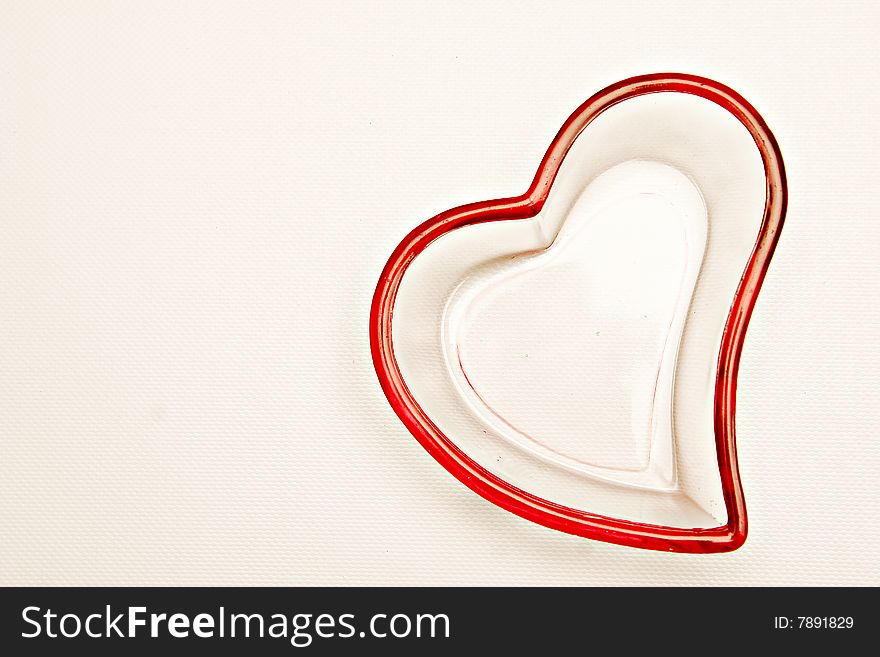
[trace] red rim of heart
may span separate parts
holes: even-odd
[[[395,249],[381,275],[373,299],[370,317],[370,336],[372,357],[379,381],[394,411],[421,445],[458,480],[489,501],[524,518],[556,530],[596,540],[654,550],[693,553],[728,552],[742,546],[747,534],[747,513],[738,468],[735,434],[735,414],[737,375],[747,325],[780,234],[787,206],[787,185],[782,157],[776,140],[762,117],[743,97],[725,85],[706,78],[686,74],[662,73],[630,78],[611,85],[587,100],[570,116],[551,143],[527,192],[521,196],[473,203],[445,211],[415,228]],[[725,525],[712,528],[679,528],[617,519],[563,506],[524,491],[493,474],[467,455],[434,424],[409,391],[395,358],[392,339],[392,314],[398,288],[410,264],[428,245],[447,232],[482,222],[523,219],[535,216],[543,207],[563,159],[584,128],[605,110],[628,99],[661,91],[690,94],[710,100],[734,115],[750,133],[762,157],[766,182],[766,196],[763,220],[755,245],[740,282],[725,325],[719,351],[714,398],[714,429],[718,464],[728,519]]]

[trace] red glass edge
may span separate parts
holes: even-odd
[[[393,251],[381,275],[372,301],[369,332],[372,358],[382,388],[396,414],[421,445],[458,480],[495,505],[544,526],[586,538],[652,550],[691,553],[713,553],[733,551],[744,543],[748,530],[746,506],[738,469],[735,432],[737,374],[747,326],[782,228],[787,206],[787,184],[782,156],[775,137],[759,113],[737,92],[711,79],[686,74],[662,73],[631,77],[607,87],[587,100],[569,117],[551,143],[527,192],[520,196],[467,204],[441,213],[412,230]],[[751,134],[762,157],[766,182],[766,197],[761,227],[726,320],[719,351],[714,400],[714,424],[717,458],[728,519],[727,524],[713,528],[679,528],[623,520],[562,506],[519,489],[495,475],[466,455],[434,424],[409,391],[395,359],[392,340],[392,314],[397,291],[409,264],[434,240],[456,228],[486,222],[534,217],[542,209],[566,153],[586,126],[601,113],[620,102],[646,94],[661,92],[687,93],[708,99],[733,114]]]

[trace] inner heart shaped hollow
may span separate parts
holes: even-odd
[[[392,255],[376,290],[371,317],[371,341],[377,372],[389,401],[411,432],[450,472],[487,499],[530,520],[581,536],[652,549],[708,552],[735,549],[745,540],[747,522],[737,463],[734,426],[737,367],[748,320],[783,222],[786,192],[782,160],[769,129],[749,104],[724,85],[691,76],[665,74],[628,79],[595,95],[571,117],[552,144],[528,193],[520,197],[474,204],[443,213],[414,230]]]
[[[681,335],[706,244],[707,216],[702,196],[686,175],[665,164],[648,161],[630,161],[613,167],[590,183],[571,207],[560,231],[545,248],[480,264],[456,290],[446,305],[443,346],[454,384],[471,409],[499,435],[550,463],[608,481],[660,490],[675,490],[676,478],[671,411],[674,374]]]

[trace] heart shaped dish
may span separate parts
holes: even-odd
[[[757,110],[730,88],[699,76],[664,73],[628,78],[597,93],[574,112],[551,143],[525,195],[470,204],[443,212],[414,229],[394,250],[378,281],[370,314],[371,351],[379,381],[394,411],[424,448],[455,477],[484,498],[528,520],[578,536],[646,549],[695,553],[727,552],[742,546],[747,534],[746,508],[739,473],[735,434],[737,372],[747,326],[785,218],[787,193],[784,166],[776,140]]]

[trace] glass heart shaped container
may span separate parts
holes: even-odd
[[[782,157],[772,133],[753,107],[734,91],[712,80],[679,74],[657,74],[624,80],[592,96],[567,120],[548,150],[529,189],[523,196],[471,204],[442,213],[413,230],[394,251],[377,285],[370,321],[372,354],[380,382],[393,408],[420,443],[459,480],[497,505],[543,525],[585,537],[644,548],[686,552],[721,552],[739,548],[747,534],[746,508],[738,471],[734,423],[738,364],[748,321],[782,226],[787,200]]]

